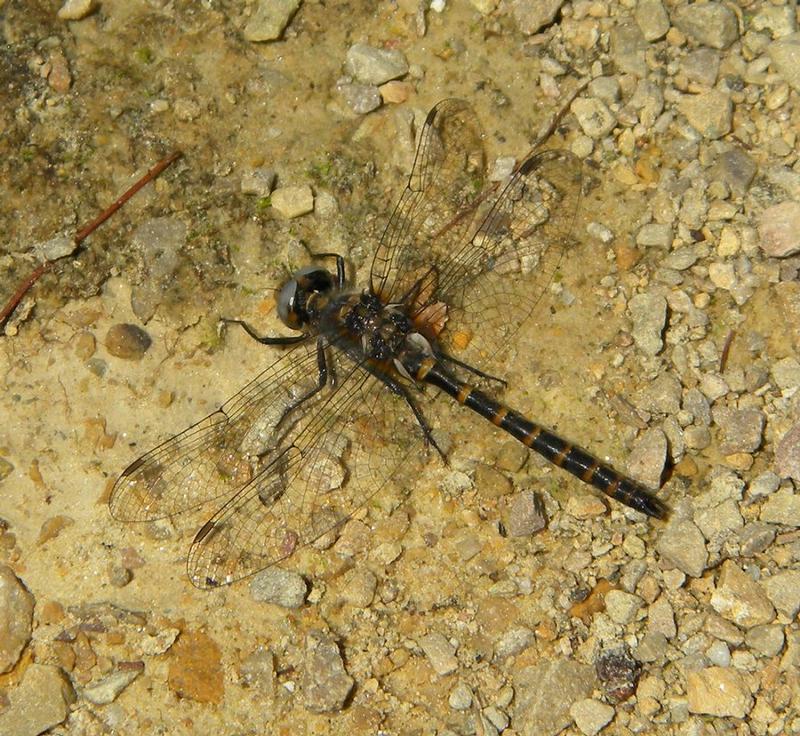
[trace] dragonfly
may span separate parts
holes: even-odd
[[[502,184],[489,184],[482,128],[472,107],[464,100],[446,99],[431,109],[421,128],[412,172],[374,252],[368,283],[361,289],[350,287],[345,259],[336,253],[317,254],[282,286],[277,299],[277,315],[292,334],[264,337],[245,321],[229,319],[260,343],[285,349],[281,356],[214,413],[140,457],[121,473],[108,501],[113,518],[127,522],[150,521],[212,506],[214,511],[192,539],[187,562],[188,578],[202,590],[229,584],[277,563],[337,528],[420,454],[423,442],[447,460],[432,431],[429,414],[446,395],[553,463],[621,503],[658,520],[666,518],[669,508],[647,489],[494,397],[506,383],[479,367],[497,360],[547,289],[569,248],[582,194],[582,164],[568,151],[536,147]]]

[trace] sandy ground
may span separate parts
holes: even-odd
[[[745,246],[764,208],[792,197],[763,185],[758,196],[729,192],[734,214],[679,223],[666,247],[636,241],[642,225],[663,222],[653,199],[697,157],[704,177],[719,141],[742,141],[759,170],[796,165],[797,90],[788,89],[784,104],[764,107],[760,95],[780,87],[780,74],[725,89],[737,105],[730,130],[715,137],[688,134],[679,61],[702,44],[673,28],[642,46],[643,76],[664,92],[669,120],[625,118],[637,80],[609,39],[635,16],[635,2],[566,3],[551,25],[523,34],[525,4],[449,2],[441,14],[409,3],[304,2],[275,42],[248,42],[244,30],[254,8],[243,2],[104,0],[87,18],[63,21],[54,2],[0,2],[4,46],[0,54],[2,164],[0,302],[38,261],[32,244],[78,229],[166,153],[179,148],[183,157],[34,287],[0,341],[0,518],[5,524],[0,553],[35,598],[32,641],[11,673],[0,676],[0,715],[12,709],[29,667],[50,663],[65,672],[78,697],[54,734],[389,734],[594,733],[608,722],[607,733],[797,733],[798,677],[786,661],[798,643],[792,603],[761,619],[738,620],[711,601],[730,562],[757,580],[797,568],[792,517],[768,519],[779,540],[748,557],[741,551],[741,527],[764,518],[763,495],[731,492],[740,518],[713,535],[697,516],[731,477],[749,485],[772,467],[775,444],[797,419],[796,399],[746,382],[747,366],[791,358],[799,347],[796,327],[782,321],[793,267]],[[279,354],[236,331],[219,331],[220,316],[244,316],[268,334],[279,330],[273,291],[302,260],[302,248],[342,252],[362,284],[380,231],[414,158],[413,121],[444,96],[468,99],[484,125],[488,158],[525,155],[539,130],[583,80],[605,76],[621,86],[609,132],[594,136],[568,112],[548,145],[583,151],[589,185],[575,240],[556,283],[498,364],[509,383],[507,402],[623,469],[634,447],[646,481],[666,480],[660,494],[676,511],[671,522],[702,529],[700,569],[658,542],[669,527],[596,500],[580,482],[531,458],[520,470],[503,467],[512,441],[440,400],[431,421],[450,449],[450,466],[427,453],[413,474],[360,510],[331,549],[303,548],[282,565],[308,583],[308,601],[296,609],[254,600],[247,581],[209,592],[192,587],[183,561],[202,516],[148,528],[113,521],[106,505],[113,481],[139,454],[216,409]],[[713,423],[708,442],[676,450],[676,436],[704,422],[685,416],[688,390],[700,388],[733,333],[726,384],[715,405],[764,410],[768,428],[751,449],[727,448]],[[356,114],[338,88],[347,51],[355,42],[399,50],[411,65],[392,101],[367,114]],[[262,196],[242,192],[242,180],[261,166],[277,172],[277,187],[310,185],[318,211],[286,220]],[[550,525],[534,536],[512,538],[499,533],[512,499],[531,489],[543,497]],[[629,301],[639,293],[667,295],[670,317],[654,354],[638,339]],[[751,61],[743,38],[763,4],[737,4],[737,40],[724,51],[717,86]],[[153,342],[145,354],[125,360],[108,348],[107,330],[120,322],[139,325]],[[639,669],[628,690],[598,672],[609,649]],[[166,217],[180,246],[164,255],[147,244],[147,222]],[[708,278],[711,262],[733,264],[747,297]],[[691,230],[701,244],[688,270],[667,262]],[[679,408],[646,393],[664,375],[677,376]],[[132,668],[137,674],[105,698],[90,688]],[[716,667],[738,694],[704,710],[696,698],[716,704]],[[326,693],[353,679],[344,703],[313,695],[316,672]],[[731,226],[744,245],[735,253],[718,252],[722,225]],[[322,661],[312,657],[314,631],[335,644]],[[680,311],[677,290],[705,316],[695,325]],[[779,647],[753,643],[751,632],[766,625]],[[607,610],[602,598],[609,589],[631,596]],[[656,633],[667,638],[651,657],[641,646]],[[609,242],[591,235],[590,222],[607,227]],[[651,457],[645,429],[661,430]],[[664,435],[672,449],[657,456]],[[786,474],[779,493],[793,493]]]

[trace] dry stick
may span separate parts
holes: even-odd
[[[157,177],[169,166],[183,154],[179,151],[175,151],[161,160],[96,218],[77,232],[73,239],[77,247],[92,233],[118,210],[142,188]],[[44,261],[24,280],[0,312],[0,327],[3,325],[16,308],[27,292],[43,274],[47,272],[56,261]]]

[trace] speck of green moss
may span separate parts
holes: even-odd
[[[154,60],[154,56],[153,52],[150,48],[146,47],[141,47],[135,50],[134,55],[137,61],[142,64],[151,64]]]

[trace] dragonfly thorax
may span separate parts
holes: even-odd
[[[298,329],[312,322],[315,316],[314,303],[320,295],[327,295],[334,289],[336,282],[334,276],[326,269],[316,266],[307,266],[298,270],[293,276],[282,288],[279,294],[277,306],[278,315],[282,322],[292,329]]]

